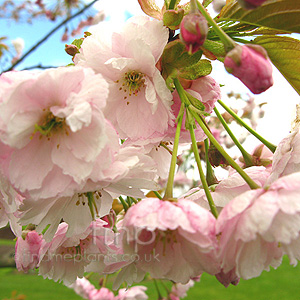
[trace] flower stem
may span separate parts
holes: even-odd
[[[94,207],[93,203],[94,205],[94,200],[93,193],[91,192],[87,192],[86,195],[88,200],[88,204],[91,214],[93,220],[95,220],[95,216]]]
[[[239,123],[245,128],[253,135],[259,140],[267,147],[271,150],[270,151],[274,153],[276,149],[276,146],[269,142],[258,134],[255,130],[254,130],[248,125],[233,111],[228,107],[220,100],[218,100],[219,104]]]
[[[246,167],[249,167],[253,165],[252,158],[252,157],[243,147],[234,135],[230,129],[228,125],[222,116],[219,112],[215,106],[214,110],[218,118],[229,135],[235,144],[239,149],[240,150],[245,162]]]
[[[162,142],[161,141],[160,146],[162,146],[164,148],[172,155],[172,151]]]
[[[122,196],[119,196],[119,199],[123,207],[125,212],[128,210],[128,205],[125,200],[124,200]]]
[[[171,0],[170,3],[169,8],[167,9],[171,10],[175,8],[176,0]]]
[[[216,218],[218,217],[218,213],[214,202],[209,189],[208,184],[205,177],[201,164],[201,161],[198,150],[197,143],[193,126],[191,123],[193,122],[189,122],[189,129],[192,143],[192,147],[194,155],[197,165],[199,173],[203,188],[205,192],[210,208],[212,213]],[[187,109],[186,113],[188,117],[189,111]]]
[[[190,0],[190,13],[194,13],[197,12],[197,0]]]
[[[168,179],[165,194],[163,198],[164,199],[174,198],[173,197],[173,189],[174,179],[176,167],[177,160],[177,156],[179,141],[183,117],[184,107],[182,103],[177,119],[177,125],[174,142],[173,150],[172,155],[171,162]]]
[[[127,197],[131,199],[132,203],[138,204],[137,203],[139,202],[133,197]]]
[[[156,290],[158,294],[158,299],[163,299],[162,295],[159,289],[158,283],[157,283],[156,279],[153,278],[152,280],[153,280]]]
[[[156,196],[158,199],[162,200],[162,197],[157,191],[153,191],[153,192]]]
[[[206,168],[206,180],[209,186],[216,184],[219,182],[216,177],[214,173],[214,171],[211,164],[209,160],[208,154],[209,144],[209,140],[206,138],[204,141],[205,146],[205,150]]]
[[[211,26],[212,26],[216,33],[217,34],[224,45],[226,52],[228,52],[236,46],[235,42],[224,32],[222,28],[220,28],[217,24],[212,18],[203,6],[199,1],[197,1],[197,5],[199,10],[206,19]]]
[[[227,161],[241,176],[247,183],[251,189],[255,189],[260,188],[260,186],[254,182],[242,168],[232,159],[218,142],[211,133],[206,126],[205,121],[189,107],[188,108],[190,112],[196,120],[206,135],[210,140],[212,143],[223,156]]]

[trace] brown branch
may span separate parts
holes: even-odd
[[[40,69],[47,69],[52,68],[56,68],[59,66],[45,66],[41,64],[38,64],[33,66],[27,67],[21,70],[25,70]]]
[[[32,52],[42,44],[54,33],[64,25],[74,18],[81,14],[87,9],[93,5],[94,3],[98,1],[99,0],[95,0],[85,6],[79,11],[73,15],[63,21],[59,24],[52,30],[42,39],[38,42],[30,49],[18,60],[9,68],[3,72],[11,71],[12,70],[19,64]]]

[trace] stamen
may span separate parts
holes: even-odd
[[[125,73],[123,78],[122,78],[121,82],[124,82],[121,84],[123,85],[119,87],[120,92],[122,89],[125,94],[126,92],[126,96],[124,96],[125,101],[126,100],[128,95],[130,97],[133,95],[137,96],[137,95],[145,85],[145,83],[144,74],[140,72],[136,71],[130,71]],[[117,80],[116,83],[119,83],[119,80]],[[127,102],[128,106],[129,102]]]

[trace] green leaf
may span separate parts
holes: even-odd
[[[293,87],[298,93],[300,96],[300,41],[289,37],[281,36],[270,35],[268,36],[261,36],[254,39],[254,43],[260,45],[265,48],[268,53],[269,57],[272,62],[281,73]]]
[[[178,9],[180,10],[168,10],[164,13],[163,17],[163,21],[164,25],[168,27],[173,30],[178,29],[180,24],[182,20],[184,15],[184,10],[182,9]]]
[[[214,41],[206,39],[202,47],[214,54],[217,57],[224,57],[226,56],[226,52],[224,46],[224,44],[222,42]]]
[[[205,59],[201,60],[196,64],[192,66],[188,66],[181,71],[180,73],[180,77],[181,77],[188,80],[195,80],[201,77],[206,76],[210,74],[212,70],[212,66],[210,61]]]
[[[83,42],[83,39],[76,39],[70,44],[72,44],[78,47],[78,49],[80,49]]]
[[[206,7],[214,0],[204,0],[203,2],[203,6]]]
[[[202,76],[209,75],[212,69],[210,62],[206,60],[200,60],[202,55],[202,51],[198,51],[191,55],[186,51],[185,46],[179,39],[175,41],[171,42],[166,46],[162,56],[162,74],[166,81],[168,87],[172,89],[173,87],[173,78],[177,77],[181,77],[190,80],[194,80]]]
[[[262,26],[274,29],[283,30],[287,32],[295,32],[300,33],[300,1],[292,0],[268,0],[259,7],[253,10],[245,10],[238,4],[237,0],[235,0],[228,3],[222,10],[220,14],[220,21],[225,20],[232,20],[250,24],[255,25]]]

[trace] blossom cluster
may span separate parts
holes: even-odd
[[[119,32],[113,32],[102,24],[96,25],[84,39],[73,59],[74,65],[41,71],[14,71],[2,74],[0,78],[0,226],[5,226],[9,222],[16,236],[16,265],[19,270],[27,271],[38,267],[41,276],[65,283],[86,299],[147,299],[144,286],[120,290],[117,296],[104,287],[97,289],[84,278],[85,272],[95,272],[103,275],[114,274],[114,288],[118,289],[124,281],[129,285],[143,280],[148,273],[154,279],[171,280],[174,284],[167,299],[178,299],[185,296],[188,289],[205,272],[214,276],[225,286],[238,284],[240,278],[247,279],[259,276],[263,270],[279,267],[283,255],[287,255],[294,266],[300,258],[300,200],[299,135],[297,126],[291,134],[279,144],[273,157],[268,156],[268,164],[262,163],[262,149],[255,151],[260,153],[244,171],[237,163],[230,163],[238,172],[231,168],[227,179],[210,183],[210,193],[203,185],[190,190],[176,199],[170,194],[169,185],[172,181],[172,170],[177,149],[184,149],[184,145],[203,141],[208,137],[215,140],[205,128],[190,119],[194,111],[203,122],[214,110],[216,101],[221,99],[220,87],[209,74],[191,80],[180,76],[180,69],[172,87],[167,82],[164,52],[169,43],[170,31],[161,21],[144,17],[134,17],[129,20]],[[254,93],[263,91],[272,84],[271,67],[266,57],[256,49],[240,46],[230,51],[224,62],[227,69],[241,79]],[[164,199],[157,191],[165,189],[162,183],[168,181]],[[256,62],[250,71],[246,68],[252,60]],[[216,208],[211,203],[210,195],[214,199]],[[246,73],[255,70],[251,77]]]

